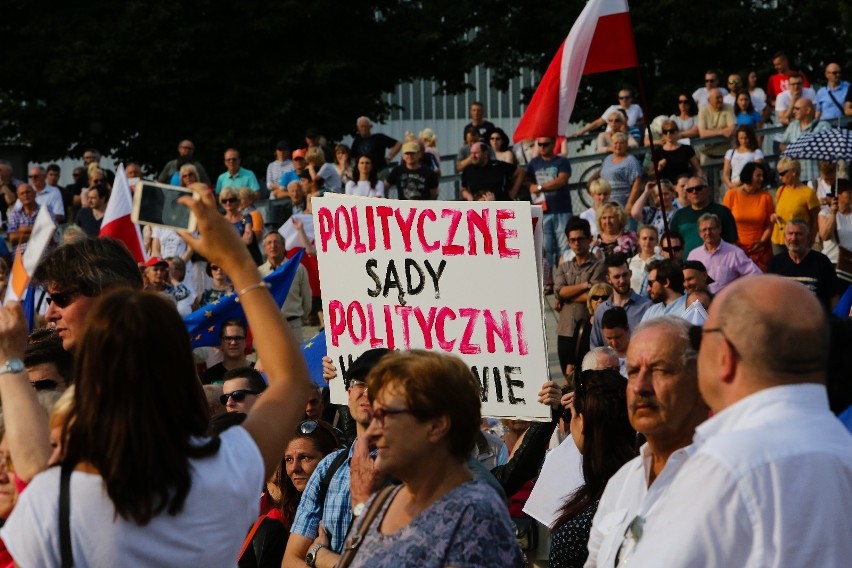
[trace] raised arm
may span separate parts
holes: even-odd
[[[298,345],[262,279],[243,242],[224,217],[218,213],[214,199],[202,184],[194,184],[190,187],[201,197],[199,201],[184,196],[181,203],[190,207],[197,217],[200,237],[196,238],[185,232],[180,233],[188,244],[211,262],[223,268],[232,281],[251,328],[255,330],[255,346],[262,361],[270,384],[249,413],[243,425],[258,446],[263,457],[267,479],[279,464],[287,442],[303,413],[310,385],[308,372]]]

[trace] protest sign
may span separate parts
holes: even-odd
[[[380,347],[403,350],[422,349],[457,355],[465,361],[479,380],[483,415],[548,420],[551,410],[537,402],[537,391],[548,376],[547,355],[542,324],[542,309],[529,204],[518,202],[452,202],[384,200],[327,194],[313,200],[314,225],[322,291],[328,353],[341,373],[365,350]],[[343,381],[332,381],[332,402],[346,402]]]

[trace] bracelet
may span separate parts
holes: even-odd
[[[237,294],[238,298],[242,296],[253,290],[258,289],[264,288],[269,289],[269,285],[266,281],[262,281],[257,283],[250,285],[240,290]]]

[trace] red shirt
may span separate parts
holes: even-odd
[[[773,103],[778,95],[787,90],[787,83],[789,76],[793,71],[792,70],[785,73],[778,73],[770,77],[768,82],[766,91],[768,100],[768,102]],[[803,79],[803,87],[810,87],[810,82],[803,72],[799,72]]]

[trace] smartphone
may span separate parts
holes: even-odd
[[[189,195],[198,200],[198,195],[186,188],[145,181],[140,181],[135,188],[132,213],[131,217],[135,223],[191,232],[196,230],[197,221],[193,213],[187,207],[177,202],[180,197]]]

